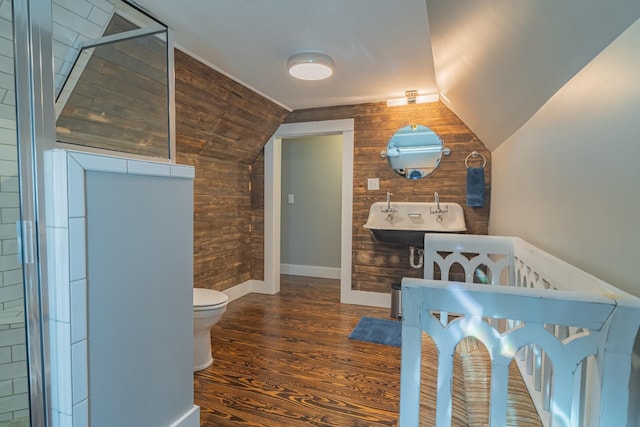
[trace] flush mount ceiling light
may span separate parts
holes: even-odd
[[[387,99],[387,107],[395,106],[399,106],[411,104],[415,104],[437,102],[439,99],[439,94],[419,95],[417,90],[411,90],[405,92],[405,97],[401,98]]]
[[[287,64],[289,72],[293,77],[304,80],[320,80],[328,78],[333,74],[334,64],[333,59],[326,55],[318,53],[311,53],[307,52],[294,55],[295,56],[290,57]]]

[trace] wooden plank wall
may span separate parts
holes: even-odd
[[[147,156],[166,158],[168,154],[168,131],[166,42],[155,36],[151,35],[117,42],[96,47],[56,122],[57,141]],[[108,35],[136,29],[135,25],[115,13],[103,34]]]
[[[195,166],[196,176],[194,187],[194,286],[222,290],[244,282],[252,277],[252,259],[262,259],[263,247],[252,238],[257,234],[262,234],[261,217],[256,221],[255,214],[262,211],[262,198],[251,191],[253,163],[257,164],[258,173],[263,169],[262,150],[264,145],[289,113],[285,109],[226,77],[183,52],[175,50],[176,87],[176,124],[178,163]],[[259,271],[263,268],[260,260]]]
[[[401,277],[421,277],[421,270],[410,269],[408,247],[389,245],[374,241],[363,225],[367,219],[369,208],[373,202],[384,201],[387,190],[393,192],[393,201],[421,201],[430,202],[434,200],[434,192],[439,192],[441,202],[457,202],[464,208],[468,233],[487,235],[490,198],[491,154],[471,130],[441,102],[397,107],[387,107],[386,102],[293,111],[284,122],[289,123],[350,118],[355,118],[353,207],[352,288],[356,290],[379,292],[389,292],[390,284],[399,281]],[[380,158],[380,152],[386,148],[388,141],[397,129],[413,123],[425,125],[434,130],[452,151],[450,156],[444,157],[439,168],[430,177],[420,180],[408,180],[399,176],[389,168],[386,159]],[[487,160],[485,171],[485,208],[466,208],[466,178],[465,157],[474,150],[483,154]],[[367,178],[380,178],[380,191],[367,191]],[[479,162],[471,162],[470,166],[480,166]]]

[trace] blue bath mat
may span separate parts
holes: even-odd
[[[399,347],[401,346],[401,333],[402,325],[400,321],[391,320],[367,317],[362,317],[351,333],[348,338],[354,340],[369,342]]]

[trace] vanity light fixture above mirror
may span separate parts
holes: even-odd
[[[387,107],[401,106],[406,105],[413,104],[430,103],[439,101],[439,95],[438,93],[423,95],[419,95],[418,90],[410,90],[405,92],[405,96],[401,98],[393,98],[387,100]]]

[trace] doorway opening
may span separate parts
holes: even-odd
[[[342,156],[342,135],[317,135],[283,139],[281,169],[281,274],[333,279],[340,279],[340,256],[341,252],[340,239]]]
[[[390,294],[352,290],[351,286],[352,268],[352,221],[354,138],[354,119],[342,119],[323,121],[286,124],[281,125],[265,146],[265,158],[264,231],[265,235],[264,262],[264,280],[257,292],[274,294],[280,291],[281,255],[281,184],[282,140],[315,135],[342,135],[342,160],[340,232],[340,299],[341,303],[386,307],[390,307]]]

